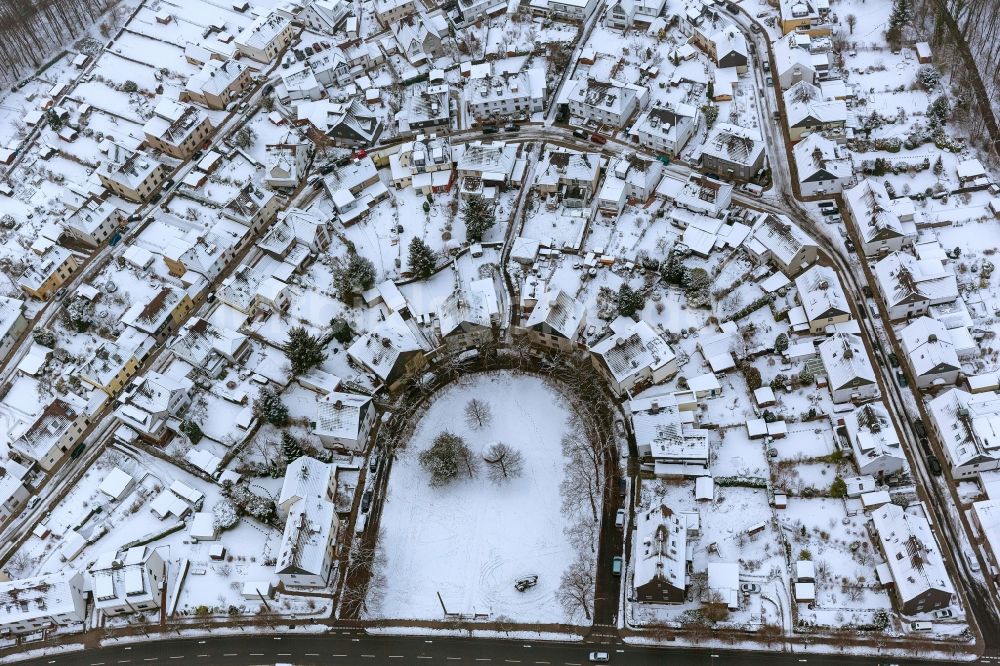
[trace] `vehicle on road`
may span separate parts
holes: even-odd
[[[30,509],[34,508],[39,503],[41,498],[40,497],[40,496],[35,495],[37,496],[32,497],[27,504],[27,508]]]
[[[623,564],[623,560],[621,556],[617,556],[612,559],[611,569],[613,576],[621,576],[622,572]]]
[[[607,144],[607,139],[599,134],[591,134],[590,140],[594,143],[601,145]]]
[[[624,509],[620,509],[616,512],[616,516],[615,523],[617,528],[623,528],[625,524],[626,517],[626,513]]]
[[[520,126],[514,123],[510,123],[504,127],[504,131],[510,133],[515,133],[520,131]]]
[[[671,162],[670,163],[670,158],[666,155],[661,154],[657,156],[657,160],[661,162],[664,166],[669,166]]]
[[[937,457],[933,453],[926,458],[928,465],[931,472],[934,476],[941,476],[943,471],[940,462]]]
[[[925,426],[920,418],[916,418],[913,422],[913,428],[917,435],[921,437],[925,437],[927,433]]]
[[[592,663],[610,663],[610,658],[609,653],[601,651],[594,651],[589,654],[589,661]]]
[[[363,494],[361,504],[361,512],[367,512],[370,508],[373,496],[372,490],[369,489]]]
[[[499,128],[495,125],[485,125],[482,129],[482,134],[486,135],[495,134],[499,132]]]
[[[121,241],[122,237],[122,233],[117,233],[110,237],[109,242],[109,246],[113,247],[117,245]]]
[[[582,129],[575,129],[572,134],[576,137],[584,139],[588,138],[588,135],[586,131]]]
[[[766,79],[766,85],[770,87],[773,87],[773,78],[769,75]]]
[[[848,239],[845,242],[845,246],[848,252],[854,253],[856,250],[855,245],[852,240]]]
[[[930,632],[933,628],[933,624],[928,621],[915,621],[917,622],[912,622],[908,625],[910,630],[914,632]]]

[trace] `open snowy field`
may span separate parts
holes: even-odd
[[[382,543],[385,550],[384,598],[374,614],[388,618],[442,619],[441,596],[450,613],[490,613],[493,620],[502,615],[518,622],[561,622],[567,618],[555,595],[563,571],[575,555],[563,532],[571,518],[562,512],[559,487],[565,471],[560,441],[569,428],[571,414],[564,398],[538,377],[504,374],[479,374],[444,389],[426,411],[406,449],[400,452],[392,468],[382,520]],[[476,456],[493,442],[503,441],[524,455],[524,475],[501,485],[495,485],[482,472],[476,479],[460,478],[446,487],[430,487],[428,474],[419,466],[418,455],[445,429],[464,438]],[[464,405],[474,397],[489,404],[493,420],[481,429],[470,429],[463,417]],[[515,579],[538,574],[538,585],[522,593],[514,590]]]

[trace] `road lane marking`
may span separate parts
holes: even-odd
[[[264,653],[250,653],[249,657],[250,656],[264,656]]]
[[[345,654],[333,654],[332,657],[339,658],[347,657],[347,655]]]
[[[375,657],[375,655],[371,654],[362,654],[361,657],[364,658],[370,658],[374,659]]]
[[[520,660],[509,659],[505,659],[505,663],[520,663]]]
[[[277,653],[277,656],[291,656],[291,653]]]
[[[320,655],[317,653],[305,653],[305,656],[310,657],[316,657]]]
[[[403,655],[389,655],[388,658],[392,659],[397,658],[403,658]]]
[[[445,658],[447,659],[445,660],[459,660],[463,659],[460,657],[456,657],[450,656]]]
[[[238,653],[224,653],[223,656],[226,657],[238,656]]]
[[[431,656],[418,655],[417,658],[418,659],[433,659],[433,657]]]

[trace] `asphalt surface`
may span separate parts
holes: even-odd
[[[903,666],[930,663],[918,658],[910,660],[869,658],[840,655],[817,655],[635,646],[623,644],[543,642],[527,640],[469,639],[432,637],[374,636],[348,631],[327,635],[260,636],[257,628],[249,628],[245,634],[203,638],[188,638],[118,645],[42,657],[16,663],[29,665],[56,664],[63,666],[104,666],[158,664],[194,664],[240,666],[286,663],[302,666],[356,665],[469,664],[480,666],[519,664],[526,666],[581,666],[588,663],[590,651],[606,651],[612,664],[635,666],[678,664],[766,664],[776,666],[806,664],[822,666],[896,664]]]

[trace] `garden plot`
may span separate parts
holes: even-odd
[[[866,526],[867,516],[860,513],[848,517],[843,501],[823,498],[804,499],[790,498],[786,509],[778,513],[779,522],[791,547],[792,561],[811,560],[815,565],[816,599],[812,609],[803,604],[799,604],[799,618],[815,625],[841,627],[873,624],[877,613],[891,611],[891,600],[878,581],[874,566],[882,560],[877,547],[870,538]]]
[[[719,428],[720,441],[712,440],[712,471],[714,476],[727,476],[767,478],[769,473],[765,450],[762,442],[749,439],[745,427],[739,426],[725,428]]]
[[[564,398],[538,377],[506,374],[478,374],[445,388],[428,407],[406,449],[397,454],[388,483],[388,496],[381,520],[380,542],[385,552],[383,588],[369,597],[382,596],[380,603],[368,600],[374,614],[385,618],[442,619],[440,595],[449,613],[484,613],[495,619],[503,616],[519,622],[561,622],[568,619],[556,596],[561,576],[576,555],[563,532],[574,519],[561,510],[559,486],[564,474],[565,461],[559,442],[569,430],[572,414]],[[460,478],[445,487],[430,487],[428,473],[419,465],[418,456],[445,429],[462,437],[477,457],[492,442],[503,441],[524,455],[524,474],[498,486],[481,474],[476,479]],[[460,416],[468,400],[475,398],[488,403],[493,419],[480,430],[470,428]],[[537,585],[522,593],[515,590],[515,580],[527,575],[538,575]]]

